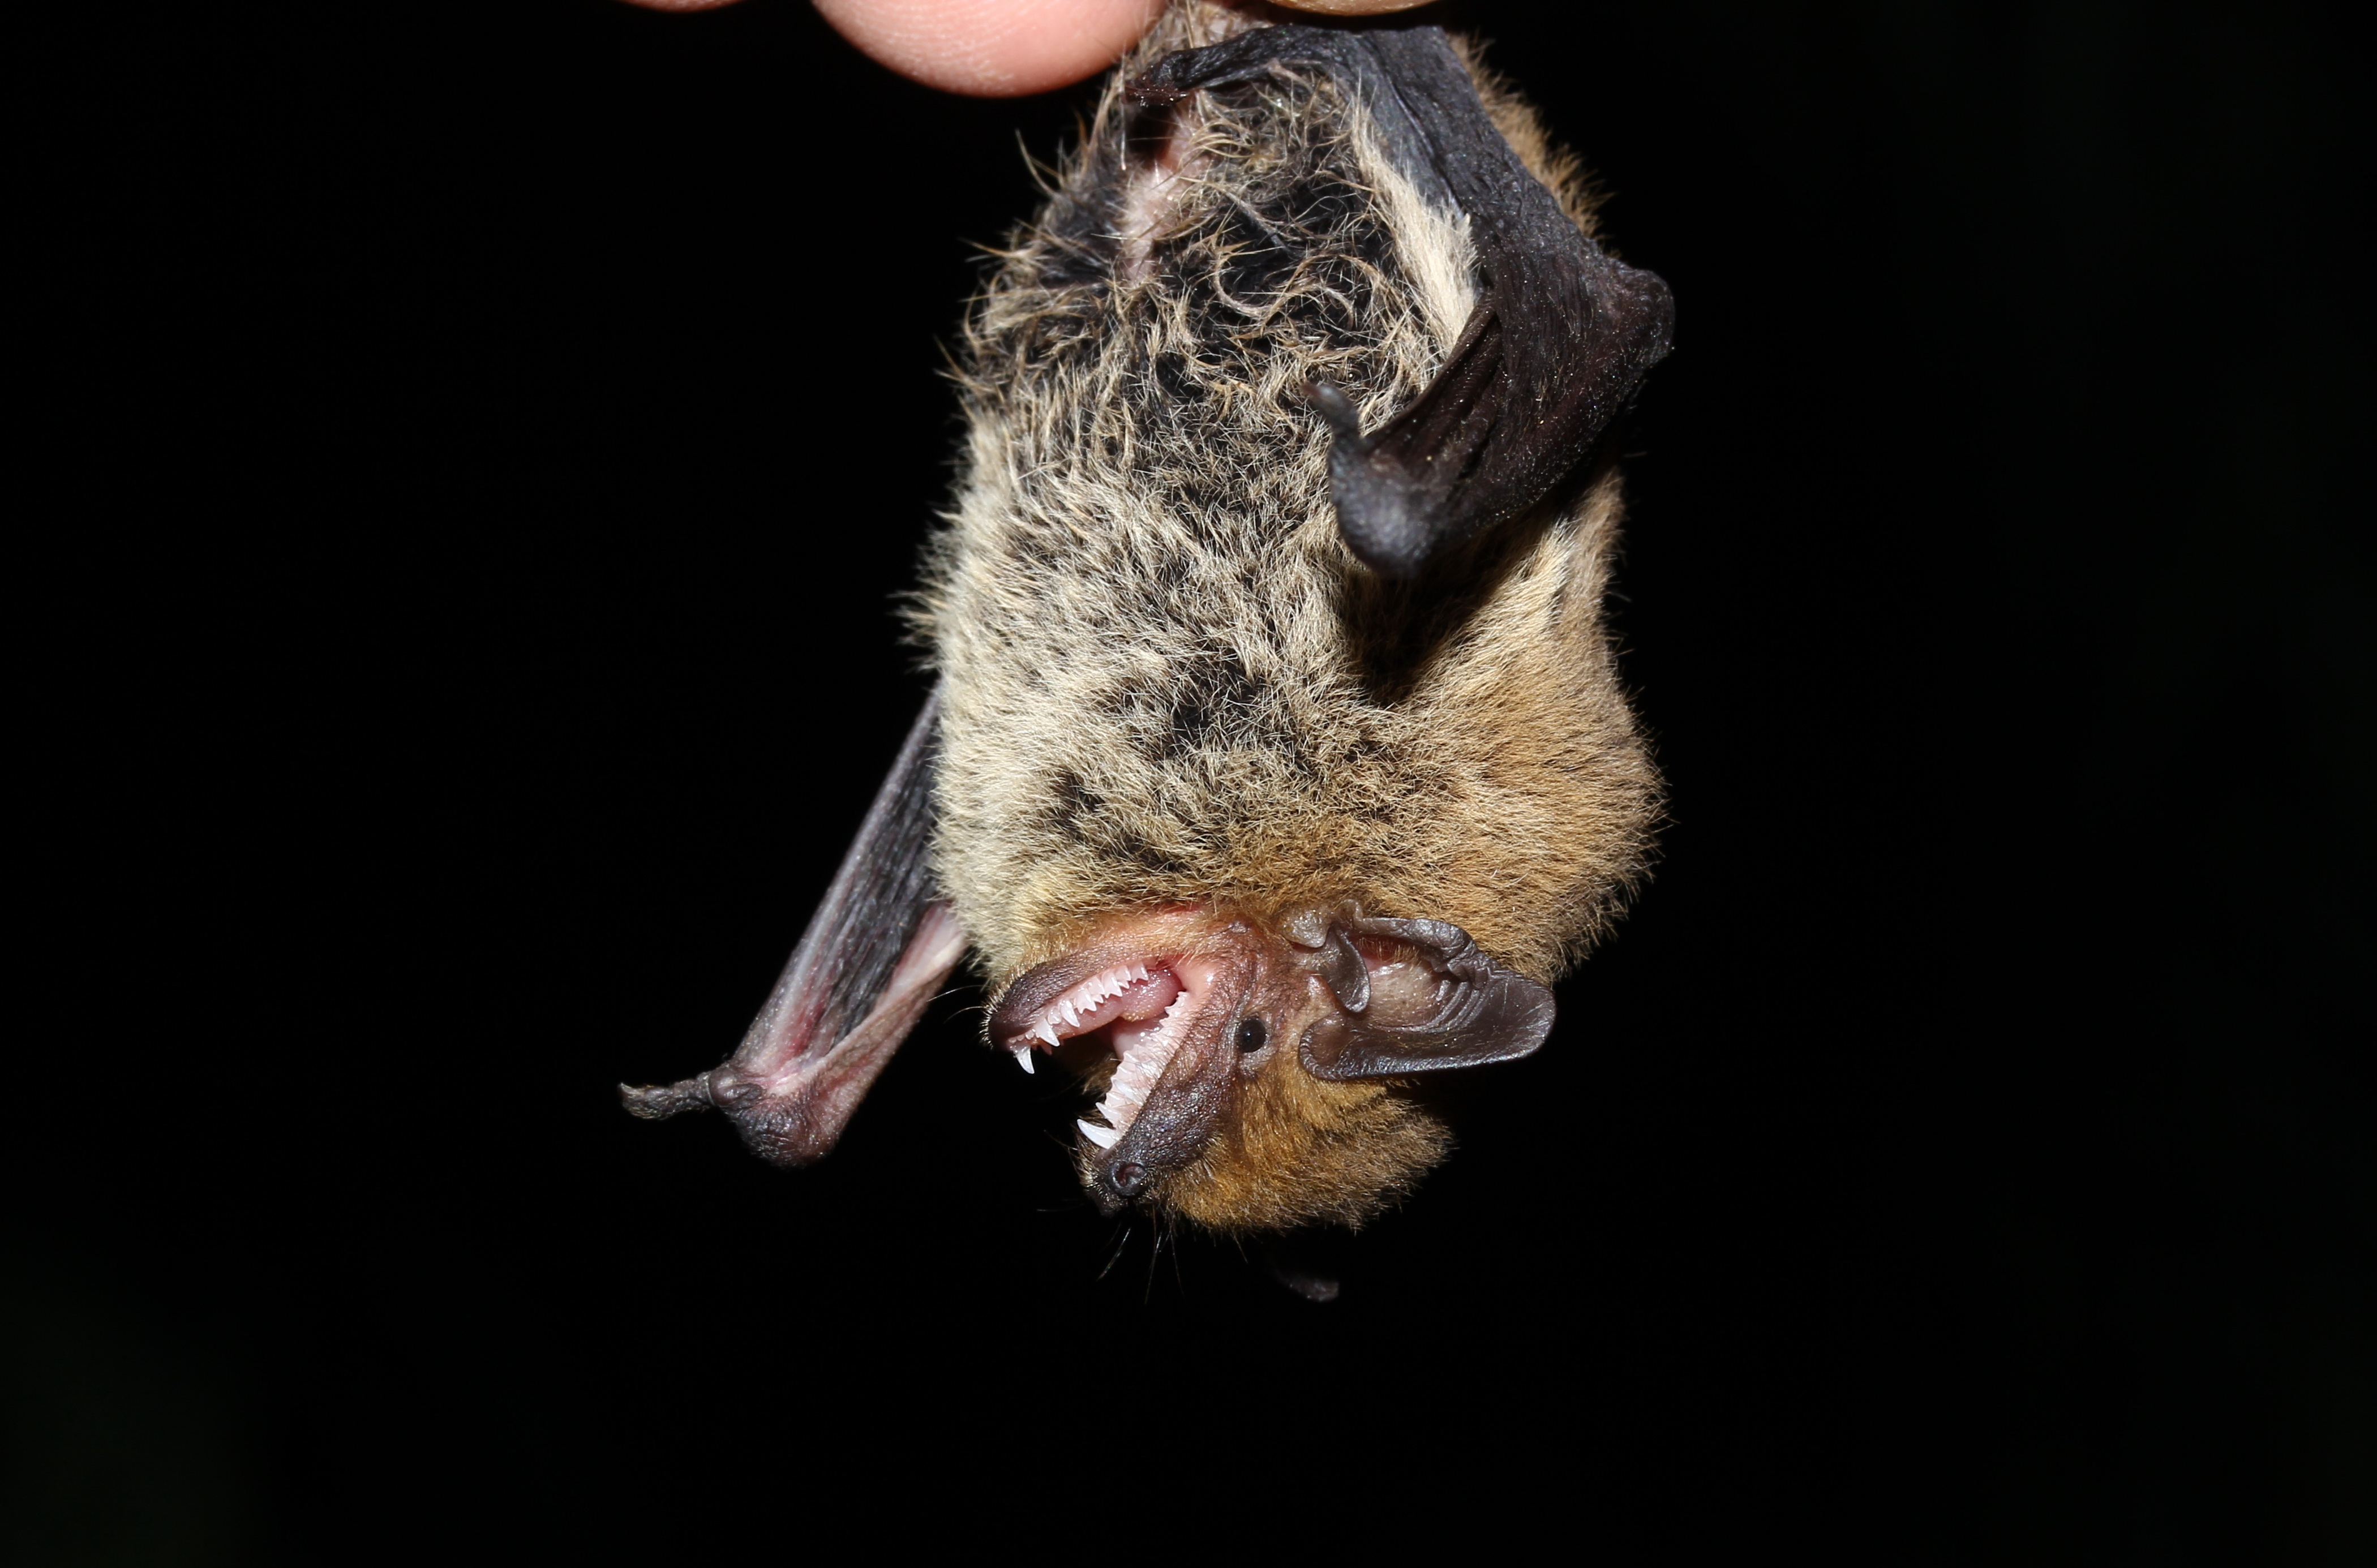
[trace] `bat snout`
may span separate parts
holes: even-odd
[[[1077,1123],[1083,1137],[1098,1151],[1113,1152],[1136,1123],[1187,1045],[1214,1032],[1213,1014],[1217,1006],[1225,1011],[1233,966],[1225,956],[1161,950],[1122,956],[1111,942],[1100,943],[1028,972],[1012,986],[989,1022],[990,1038],[1031,1071],[1033,1059],[1075,1040],[1090,1041],[1091,1054],[1083,1065],[1093,1077],[1105,1072],[1103,1093],[1090,1114]],[[1080,1063],[1083,1053],[1071,1051],[1068,1057]]]

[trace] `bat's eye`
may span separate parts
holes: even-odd
[[[1116,1191],[1125,1197],[1137,1197],[1148,1185],[1146,1169],[1137,1161],[1127,1161],[1118,1165],[1110,1172],[1109,1179]]]
[[[1237,1027],[1235,1039],[1238,1051],[1249,1053],[1260,1050],[1268,1039],[1267,1026],[1260,1019],[1250,1018],[1242,1021]]]

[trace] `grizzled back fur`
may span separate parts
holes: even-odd
[[[1466,220],[1429,207],[1384,158],[1359,106],[1320,74],[1287,70],[1147,112],[1121,89],[1164,53],[1214,42],[1248,24],[1235,10],[1187,0],[1126,60],[1038,222],[1019,237],[969,323],[960,372],[969,423],[959,498],[934,546],[915,617],[944,677],[936,871],[995,986],[1062,949],[1090,919],[1118,909],[1201,902],[1265,921],[1315,907],[1453,921],[1504,965],[1547,982],[1604,931],[1645,864],[1659,785],[1620,691],[1600,612],[1620,510],[1615,474],[1596,471],[1412,585],[1378,579],[1340,541],[1330,496],[1328,426],[1306,398],[1308,382],[1343,386],[1370,429],[1417,398],[1453,346],[1479,294]],[[1526,112],[1489,90],[1495,119],[1541,178],[1560,184]]]

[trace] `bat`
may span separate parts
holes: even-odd
[[[1622,509],[1607,434],[1672,339],[1667,287],[1604,250],[1581,185],[1529,112],[1439,28],[1286,24],[1209,0],[1177,0],[1115,75],[1039,215],[1007,248],[962,340],[962,475],[910,612],[938,682],[776,990],[726,1063],[675,1086],[621,1088],[628,1109],[649,1118],[714,1106],[769,1159],[801,1166],[828,1153],[877,1075],[970,950],[986,988],[988,1044],[1078,1073],[1090,1098],[1073,1158],[1093,1204],[1239,1233],[1361,1223],[1408,1192],[1450,1144],[1419,1089],[1427,1076],[1533,1053],[1553,1024],[1552,982],[1605,934],[1644,874],[1662,802],[1660,779],[1622,692],[1601,611]]]

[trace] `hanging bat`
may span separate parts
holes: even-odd
[[[770,1160],[799,1166],[828,1153],[871,1081],[971,946],[992,997],[985,1034],[1029,1071],[1045,1055],[1081,1072],[1095,1102],[1080,1122],[1079,1175],[1101,1210],[1144,1207],[1226,1232],[1362,1222],[1442,1158],[1448,1134],[1413,1092],[1424,1075],[1526,1056],[1552,1025],[1551,982],[1604,934],[1645,868],[1661,787],[1619,687],[1601,612],[1621,505],[1604,436],[1669,343],[1673,308],[1663,282],[1607,255],[1571,171],[1522,107],[1439,29],[1270,24],[1259,10],[1178,0],[1111,81],[1084,142],[972,314],[962,344],[963,477],[912,613],[939,682],[773,996],[725,1064],[670,1087],[622,1089],[640,1116],[714,1105]]]

